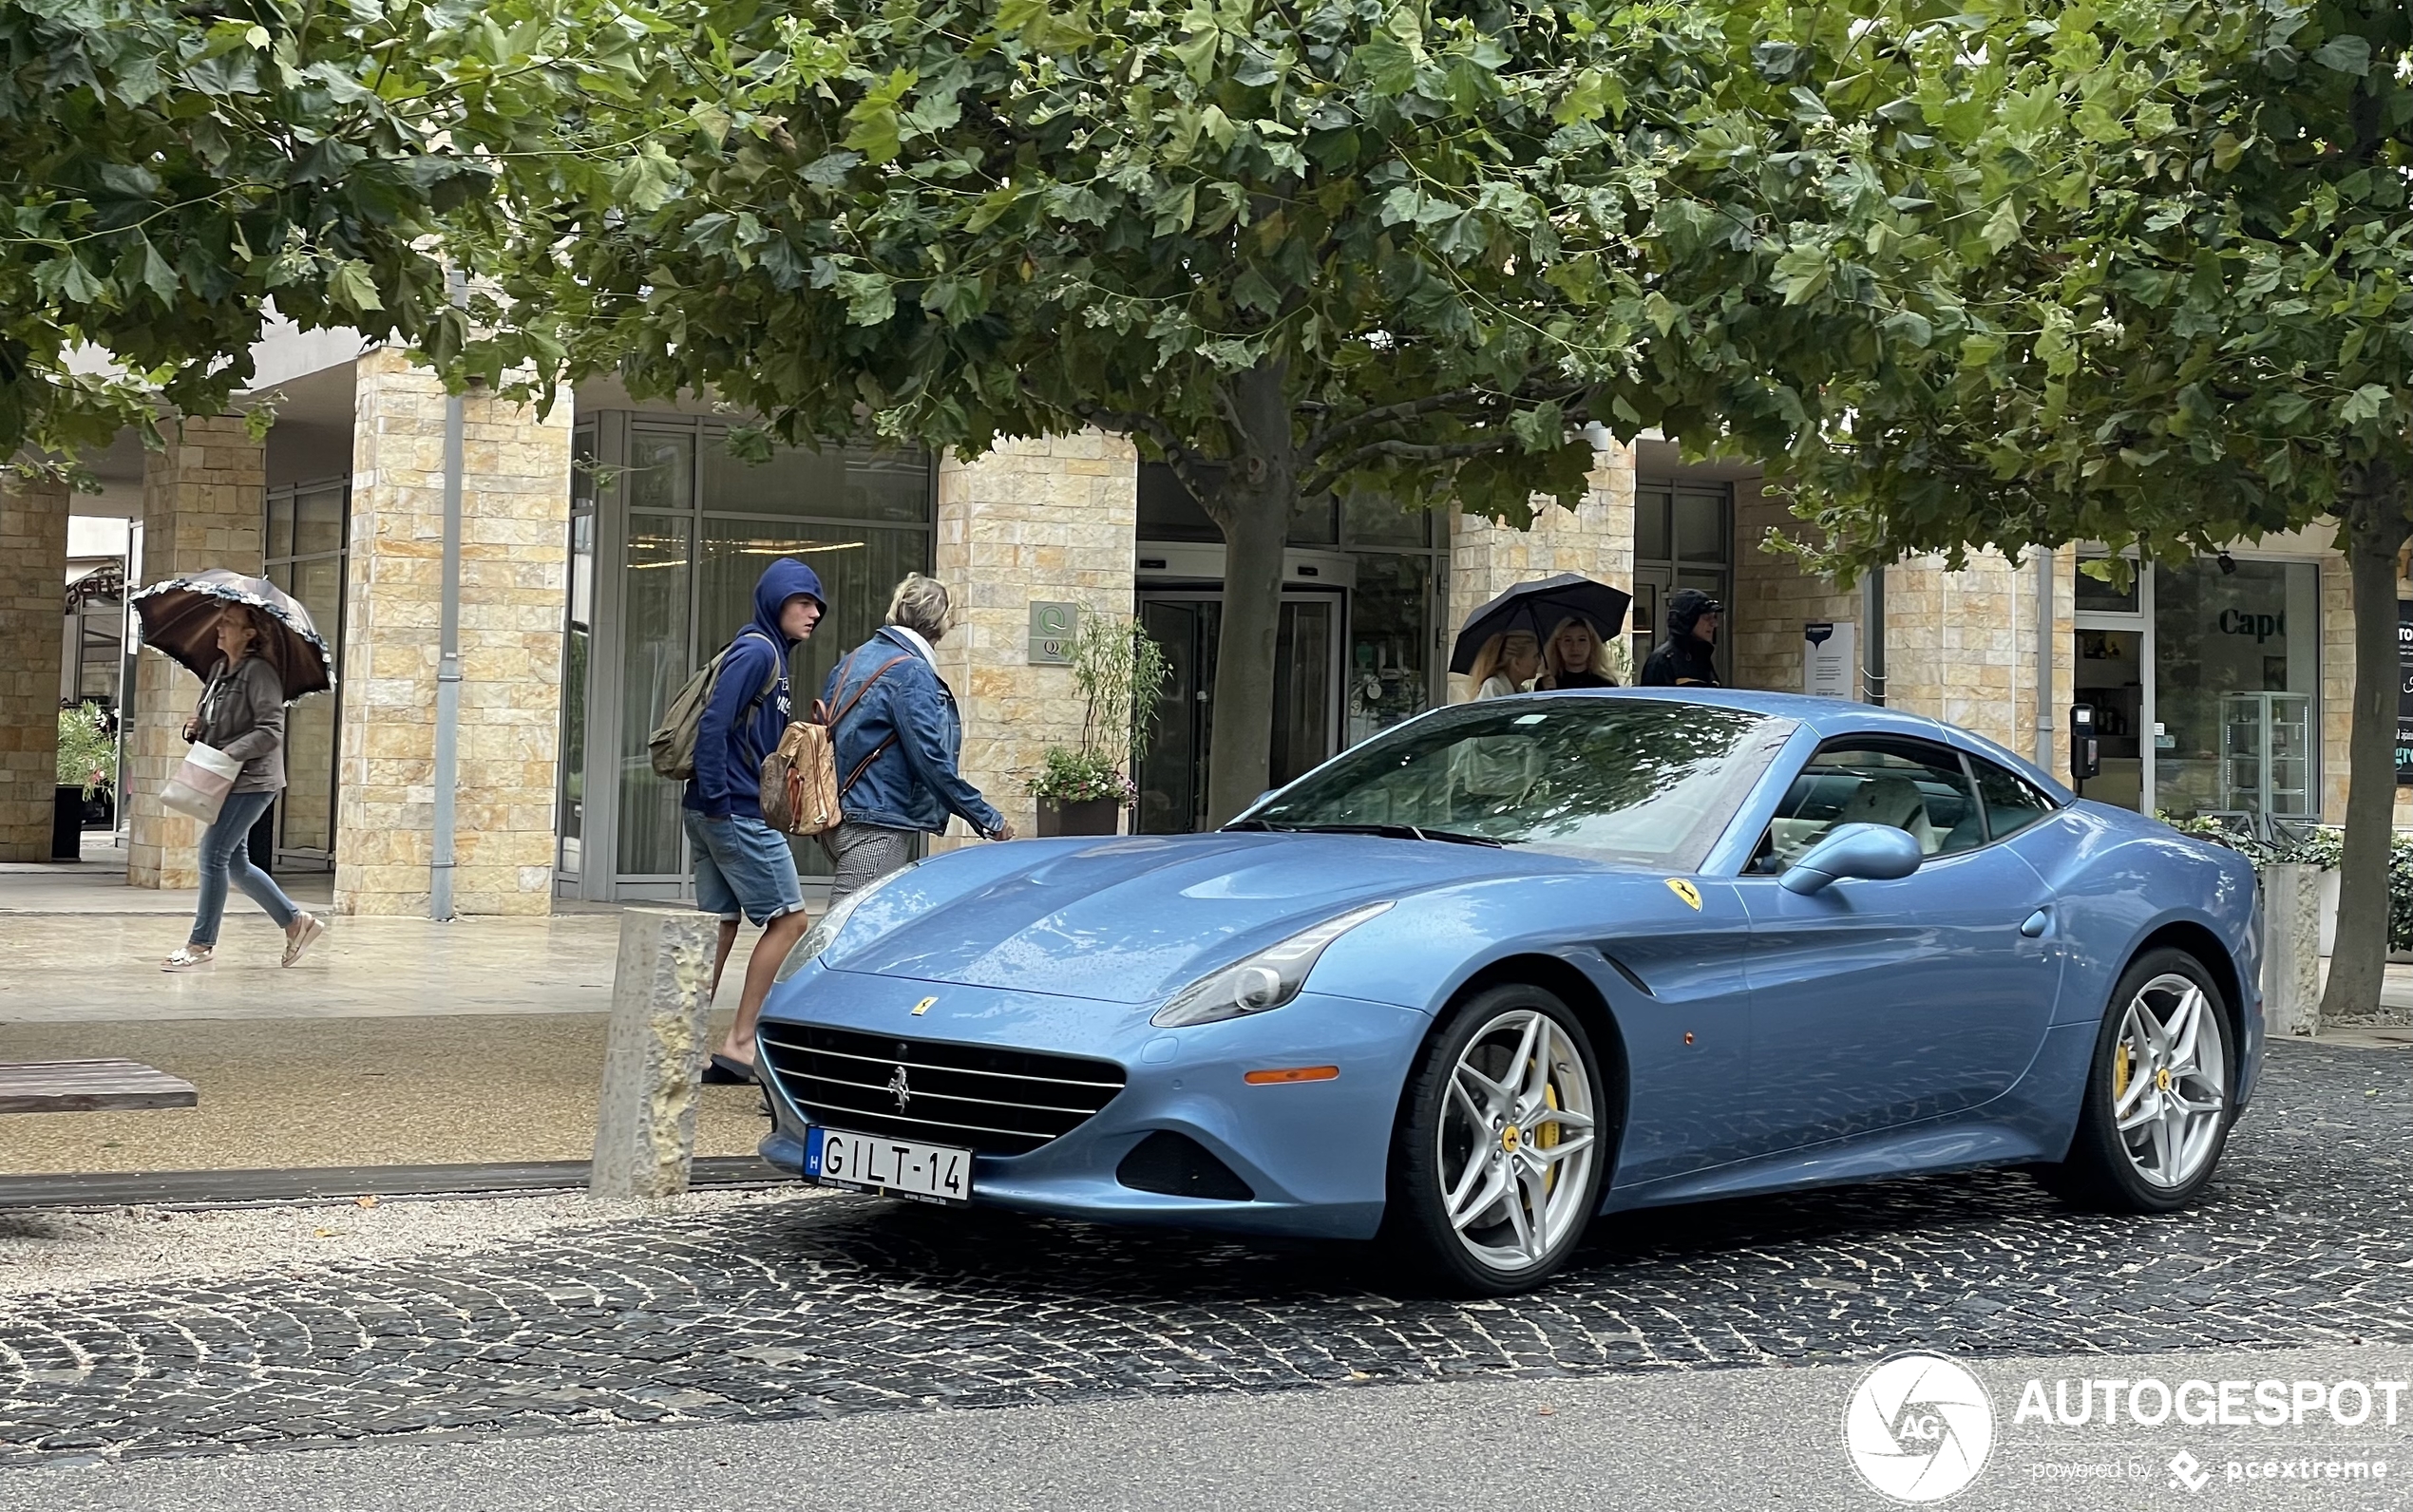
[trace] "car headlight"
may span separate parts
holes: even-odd
[[[1359,907],[1322,922],[1188,986],[1150,1018],[1157,1027],[1185,1027],[1218,1022],[1280,1008],[1297,997],[1322,951],[1345,933],[1393,908],[1394,902],[1384,901]]]
[[[869,884],[831,906],[799,941],[775,973],[775,982],[786,982],[834,944],[854,912],[881,890],[908,873],[918,860]]]

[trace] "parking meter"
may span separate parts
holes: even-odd
[[[2093,706],[2074,703],[2069,711],[2069,736],[2070,768],[2074,787],[2082,793],[2083,782],[2100,773],[2100,756]]]

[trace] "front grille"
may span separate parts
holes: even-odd
[[[1009,1156],[1028,1153],[1074,1129],[1105,1106],[1126,1085],[1122,1067],[1101,1060],[903,1038],[821,1027],[769,1023],[760,1027],[761,1047],[782,1089],[812,1121],[846,1130],[970,1148],[980,1154]]]

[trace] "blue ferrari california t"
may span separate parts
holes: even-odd
[[[2254,874],[2240,858],[2132,813],[2083,801],[2004,748],[1931,719],[1832,700],[1682,689],[1532,694],[1434,710],[1344,752],[1212,834],[1026,841],[943,853],[835,906],[796,949],[764,1013],[758,1045],[775,1124],[761,1151],[771,1162],[827,1184],[1091,1219],[1397,1242],[1452,1290],[1496,1295],[1533,1286],[1562,1265],[1599,1213],[1976,1165],[2025,1164],[2072,1201],[2138,1212],[2176,1209],[2203,1190],[2252,1085],[2261,1047]]]

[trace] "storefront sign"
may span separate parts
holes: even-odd
[[[1851,699],[1856,694],[1855,624],[1849,622],[1811,622],[1804,625],[1803,692],[1808,695]]]
[[[2399,785],[2413,785],[2413,601],[2399,600],[2398,649],[2400,692],[2395,747],[2396,777]]]
[[[1028,661],[1033,664],[1066,665],[1074,661],[1078,619],[1078,605],[1072,603],[1032,601],[1029,605]]]

